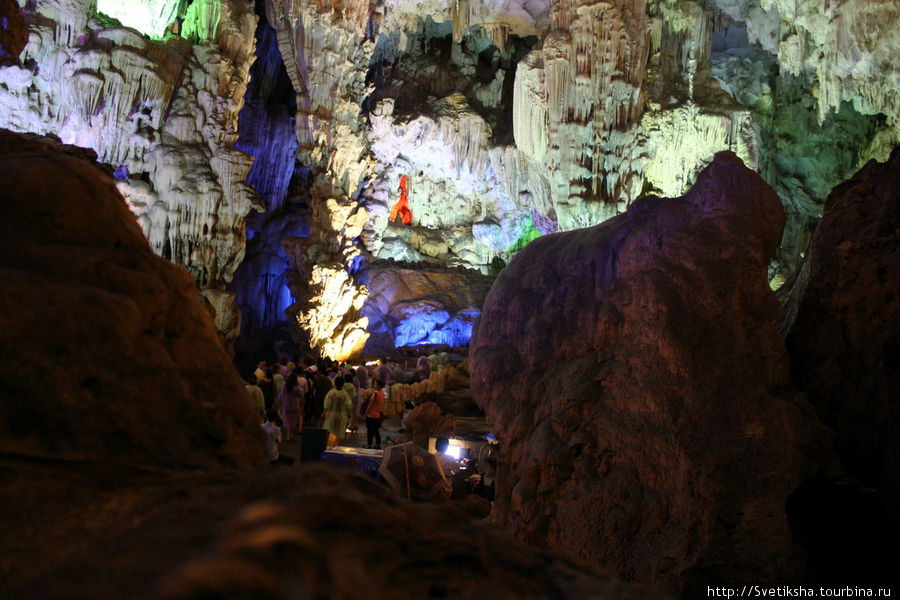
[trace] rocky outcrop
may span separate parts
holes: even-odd
[[[674,199],[647,197],[631,205],[626,213],[593,228],[543,237],[526,247],[501,274],[491,290],[473,336],[471,355],[473,396],[487,412],[502,443],[493,516],[495,522],[525,540],[571,551],[633,580],[652,583],[694,598],[709,581],[780,580],[799,573],[785,510],[786,498],[819,467],[816,456],[827,456],[811,407],[797,396],[790,384],[785,345],[774,323],[780,308],[766,281],[766,269],[780,238],[785,216],[774,192],[731,153],[719,153],[686,196]]]
[[[3,554],[6,577],[0,598],[100,597],[169,600],[207,597],[292,599],[297,598],[351,599],[370,596],[397,599],[430,597],[532,599],[662,600],[663,594],[617,581],[569,557],[527,547],[492,530],[482,522],[471,521],[462,511],[445,506],[408,504],[385,487],[330,467],[305,465],[297,468],[278,468],[243,477],[220,473],[178,481],[155,480],[149,485],[93,491],[94,497],[106,502],[86,512],[91,519],[72,528],[81,532],[103,523],[89,538],[76,540],[67,532],[29,562],[14,554]],[[77,480],[68,484],[78,497],[85,486]],[[59,550],[72,546],[78,551],[67,556]],[[37,514],[44,515],[42,501]]]
[[[900,446],[896,434],[900,425],[900,317],[897,310],[900,302],[900,243],[900,150],[895,150],[887,163],[871,162],[854,177],[833,190],[800,273],[779,292],[785,300],[787,338],[793,380],[807,392],[823,421],[836,431],[835,446],[847,473],[866,484],[886,491],[896,504],[900,506]]]
[[[0,305],[4,341],[0,361],[3,395],[0,412],[0,443],[4,455],[20,459],[175,468],[258,464],[265,459],[262,439],[240,380],[217,337],[216,330],[187,272],[154,254],[110,177],[85,160],[54,151],[52,143],[30,140],[3,131],[0,137],[0,173],[4,183],[0,195]]]

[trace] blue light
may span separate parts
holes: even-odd
[[[351,274],[355,274],[359,272],[360,268],[363,266],[364,260],[362,255],[358,255],[352,259],[352,261],[349,267],[349,271]],[[354,238],[355,241],[359,238]],[[303,236],[308,238],[308,233],[307,236]]]
[[[451,318],[448,312],[429,305],[417,306],[418,312],[409,315],[394,329],[395,347],[439,344],[454,347],[462,347],[468,345],[471,339],[473,322],[481,312],[475,309],[467,309],[459,312]]]
[[[416,307],[422,311],[411,314],[398,325],[394,332],[396,347],[411,346],[429,343],[428,339],[437,327],[447,322],[450,318],[450,314],[446,311],[437,309],[429,305]]]
[[[281,286],[276,309],[278,315],[284,315],[284,311],[294,303],[294,299],[290,292],[290,288],[286,284]]]
[[[471,338],[474,321],[481,312],[474,309],[466,309],[458,313],[429,336],[429,343],[434,344],[445,344],[451,347],[460,347],[468,345]]]

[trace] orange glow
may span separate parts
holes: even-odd
[[[408,204],[408,198],[407,194],[408,190],[407,185],[407,176],[403,175],[400,180],[400,184],[399,188],[401,192],[399,201],[392,207],[390,215],[390,221],[395,222],[398,215],[400,216],[404,225],[409,225],[411,222],[412,214]]]

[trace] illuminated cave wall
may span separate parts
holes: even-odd
[[[246,179],[259,193],[265,206],[265,212],[254,212],[246,217],[247,240],[244,260],[238,268],[228,289],[234,292],[241,315],[241,333],[238,350],[245,353],[257,353],[271,341],[273,330],[288,324],[284,311],[294,303],[288,284],[290,264],[282,244],[283,240],[296,237],[303,238],[309,236],[305,182],[310,171],[297,161],[298,142],[295,132],[296,94],[281,56],[275,31],[265,17],[263,0],[257,0],[256,12],[259,17],[256,33],[256,60],[252,65],[244,104],[239,115],[239,138],[235,146],[255,159]],[[290,338],[289,330],[284,337]]]
[[[244,217],[259,201],[256,193],[245,181],[252,160],[236,148],[238,117],[253,57],[255,18],[251,6],[240,0],[196,0],[192,3],[153,3],[152,10],[170,25],[168,33],[160,31],[158,19],[145,18],[141,8],[151,4],[134,0],[116,5],[132,16],[143,15],[134,25],[147,30],[131,29],[97,11],[89,0],[20,2],[20,12],[28,27],[28,43],[16,60],[0,66],[0,128],[58,136],[64,142],[94,149],[100,160],[115,167],[119,187],[156,252],[188,269],[216,314],[216,322],[227,346],[239,333],[233,297],[223,289],[244,257]],[[171,19],[171,6],[181,7],[177,17]]]
[[[0,127],[55,134],[67,142],[91,147],[123,177],[121,187],[157,252],[185,266],[221,312],[220,329],[235,331],[236,295],[245,336],[263,338],[287,322],[301,340],[333,358],[421,343],[466,344],[466,322],[479,312],[481,297],[456,293],[460,287],[477,290],[529,241],[540,235],[593,225],[621,212],[642,194],[682,195],[717,150],[731,149],[775,187],[788,213],[788,226],[770,274],[776,282],[795,268],[829,190],[871,156],[883,159],[900,138],[899,10],[894,0],[799,0],[503,0],[259,0],[255,6],[239,0],[133,0],[122,5],[102,0],[93,16],[90,1],[19,0],[30,34],[20,59],[0,65]],[[388,221],[402,175],[408,176],[410,225]]]

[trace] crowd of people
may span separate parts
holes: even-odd
[[[341,444],[348,432],[356,432],[362,422],[366,428],[366,448],[382,449],[381,427],[383,422],[387,387],[395,374],[387,356],[371,369],[364,365],[355,368],[328,360],[316,361],[295,357],[291,360],[283,358],[271,365],[262,360],[247,376],[246,389],[266,436],[266,446],[271,465],[293,464],[293,459],[280,453],[279,445],[303,433],[304,427],[327,430],[326,449]],[[483,481],[480,474],[460,464],[459,459],[447,453],[449,442],[448,437],[436,437],[434,458],[442,480],[436,487],[425,485],[424,492],[430,500],[444,500],[473,493]],[[431,367],[427,356],[416,361],[414,379],[429,378]],[[409,485],[419,476],[423,477],[427,466],[416,467],[414,460],[402,479]]]
[[[302,434],[304,426],[328,430],[327,448],[331,448],[340,443],[347,431],[356,432],[361,418],[365,422],[368,447],[381,448],[380,430],[385,402],[385,389],[392,375],[391,366],[385,358],[374,371],[374,377],[365,365],[355,368],[326,359],[317,362],[299,357],[283,357],[275,364],[271,365],[266,361],[259,362],[253,371],[247,374],[246,387],[252,406],[266,434],[267,448],[271,464],[282,464],[286,462],[279,454],[278,445]]]

